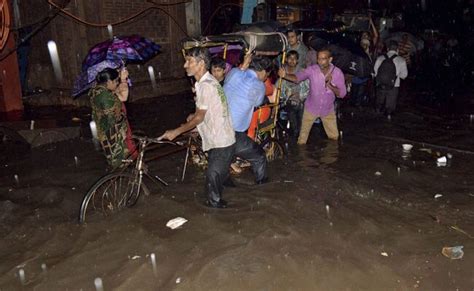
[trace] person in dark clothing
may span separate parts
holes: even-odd
[[[389,51],[384,55],[379,56],[375,62],[374,71],[377,83],[376,104],[376,109],[379,113],[385,111],[385,113],[389,119],[390,119],[396,108],[398,95],[399,93],[400,81],[406,78],[408,74],[407,64],[404,58],[397,54],[398,44],[396,41],[390,41],[388,47]],[[380,86],[378,79],[378,75],[385,75],[386,73],[383,69],[388,67],[381,66],[387,58],[391,58],[395,67],[394,76],[390,76],[393,78],[393,83],[392,87],[386,87]]]

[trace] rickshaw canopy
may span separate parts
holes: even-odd
[[[209,48],[218,46],[239,45],[244,49],[248,51],[253,52],[257,55],[263,55],[274,56],[286,51],[288,44],[286,36],[282,33],[278,32],[263,33],[249,32],[237,32],[235,33],[223,34],[219,35],[203,36],[199,38],[185,38],[182,42],[182,47],[186,50],[195,47],[207,47]]]

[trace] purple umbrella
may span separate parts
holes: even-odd
[[[98,73],[107,68],[117,69],[123,66],[125,64],[119,60],[105,60],[98,63],[88,68],[79,75],[75,81],[72,93],[73,96],[77,96],[89,89],[93,86],[95,80]]]
[[[115,38],[100,43],[91,48],[82,65],[83,70],[84,70],[105,60],[117,60],[125,62],[141,62],[149,60],[157,54],[161,47],[149,39],[136,35],[130,35],[132,36],[113,37]]]

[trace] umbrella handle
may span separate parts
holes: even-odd
[[[119,60],[121,61],[122,65],[121,70],[126,69],[126,64],[124,60],[124,59]],[[127,85],[130,87],[132,87],[132,83],[130,77],[128,77],[127,80]]]

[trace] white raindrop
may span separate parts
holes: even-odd
[[[150,256],[152,266],[154,275],[157,276],[157,272],[156,257],[154,253],[151,253]]]
[[[21,284],[24,285],[26,284],[26,277],[24,269],[20,268],[18,273]]]
[[[95,278],[94,283],[96,290],[97,291],[102,291],[104,290],[103,285],[102,279],[98,277],[99,278]]]
[[[54,41],[50,40],[47,44],[53,68],[56,79],[58,82],[62,82],[63,76],[57,47],[56,43]]]
[[[156,78],[154,68],[152,66],[148,66],[148,71],[149,75],[152,85],[153,89],[156,90],[157,86],[156,82]]]
[[[113,28],[111,24],[108,24],[107,27],[108,33],[110,38],[112,39],[113,37]]]

